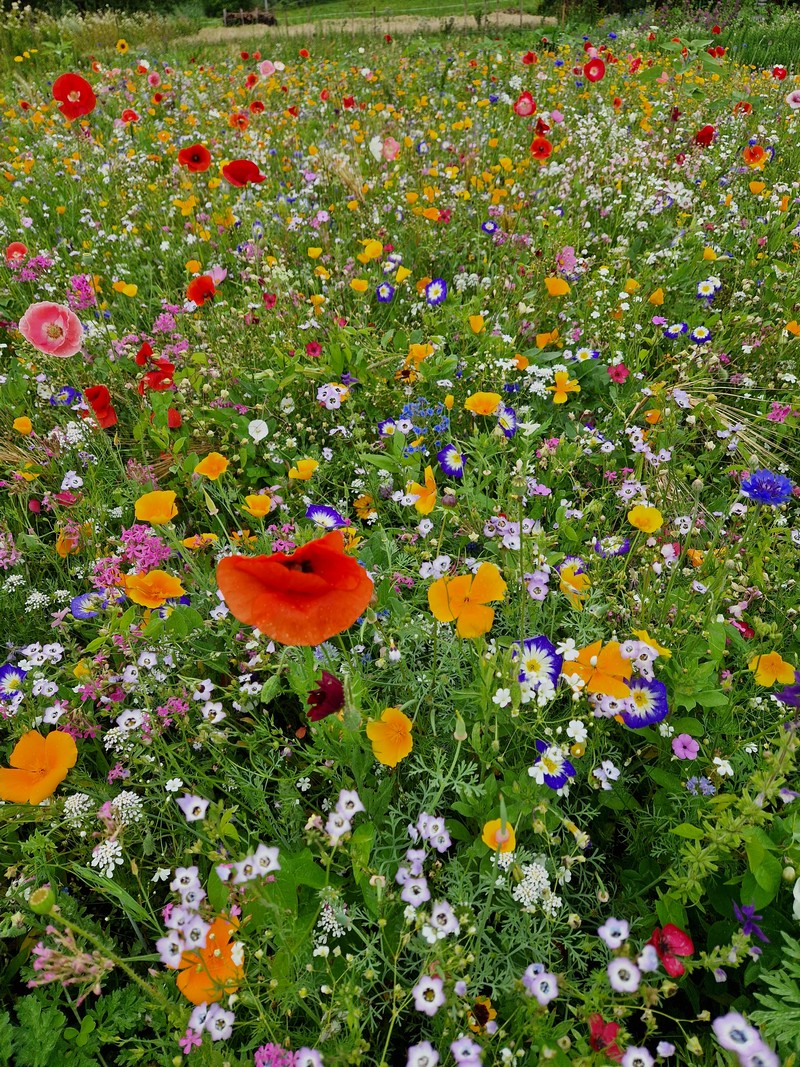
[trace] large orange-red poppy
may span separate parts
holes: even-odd
[[[308,543],[290,555],[279,552],[269,556],[248,557],[232,556],[222,559],[217,568],[217,582],[231,613],[240,621],[257,628],[270,639],[289,645],[315,646],[350,627],[365,610],[372,596],[373,584],[366,572],[353,558],[345,554],[344,538],[340,531],[334,531]]]

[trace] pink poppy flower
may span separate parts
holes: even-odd
[[[396,160],[399,154],[401,146],[393,137],[389,136],[384,141],[382,149],[383,158],[387,161],[392,161]]]
[[[276,72],[276,66],[269,60],[264,60],[259,66],[259,71],[262,76],[269,77]]]
[[[46,354],[64,358],[74,356],[81,348],[83,328],[76,314],[66,306],[50,302],[39,302],[31,305],[19,321],[18,328],[23,337],[37,349]]]

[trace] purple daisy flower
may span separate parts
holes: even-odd
[[[540,635],[523,640],[521,650],[518,644],[513,653],[514,660],[520,659],[518,680],[529,684],[536,688],[544,681],[548,681],[554,688],[557,684],[562,666],[563,658],[557,653],[554,645],[545,636]]]
[[[631,544],[630,539],[612,535],[599,539],[595,540],[593,546],[596,553],[602,558],[607,558],[624,555],[629,552]]]
[[[20,691],[27,672],[11,664],[5,664],[0,670],[0,697],[14,697]]]
[[[348,525],[347,520],[335,509],[331,507],[322,505],[310,505],[304,516],[318,526],[330,530],[334,530]]]
[[[395,287],[386,281],[376,287],[376,295],[379,302],[388,303],[392,301],[395,293]]]
[[[449,445],[441,449],[437,454],[437,459],[444,473],[449,477],[460,479],[463,477],[465,462],[465,456],[453,445]]]
[[[636,678],[629,682],[630,693],[627,709],[622,712],[621,716],[625,724],[631,728],[636,729],[655,724],[663,720],[669,713],[666,686],[656,679]]]
[[[436,306],[440,304],[446,299],[448,290],[447,284],[442,278],[437,278],[428,283],[425,288],[425,297],[429,305]]]
[[[554,790],[562,789],[567,783],[569,779],[575,776],[575,768],[567,758],[559,745],[550,745],[546,742],[537,739],[536,748],[539,754],[533,766],[528,769],[528,774],[540,784],[544,784]]]

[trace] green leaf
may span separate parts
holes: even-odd
[[[357,863],[362,868],[368,867],[376,830],[374,822],[368,822],[360,825],[353,831],[349,845],[354,864],[354,870]]]
[[[684,930],[687,928],[687,916],[685,908],[680,902],[668,897],[660,897],[656,903],[655,909],[659,921],[662,926],[671,923]]]
[[[675,775],[658,767],[648,767],[647,772],[650,778],[658,785],[666,789],[670,792],[682,792],[682,786],[681,779]]]
[[[216,869],[212,867],[207,882],[207,890],[208,900],[212,907],[218,912],[222,911],[226,906],[228,902],[228,890],[217,873]]]
[[[35,996],[29,995],[19,1000],[15,1008],[19,1024],[13,1033],[14,1061],[15,1067],[47,1067],[52,1053],[59,1041],[66,1019],[64,1013],[54,1008],[43,1006]]]
[[[152,925],[152,916],[130,894],[112,879],[96,872],[90,868],[82,868],[76,867],[72,871],[73,875],[81,879],[104,895],[115,898],[122,907],[124,913],[136,921]]]
[[[701,840],[706,836],[703,830],[691,824],[683,823],[671,828],[670,832],[680,837],[693,840]]]

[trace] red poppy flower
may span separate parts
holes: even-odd
[[[299,51],[299,56],[304,59],[309,58],[310,52],[305,48],[301,48]]]
[[[530,65],[534,64],[538,62],[538,57],[536,53],[532,51],[528,51],[522,58],[522,63],[526,65]]]
[[[320,94],[320,100],[325,103],[329,98],[330,94],[327,89],[323,89]]]
[[[19,262],[20,260],[24,259],[28,252],[27,248],[23,243],[15,241],[10,243],[5,250],[5,256],[7,263]]]
[[[788,73],[786,68],[782,66],[775,66],[772,71],[772,76],[778,80],[782,81],[786,78]]]
[[[736,115],[742,114],[747,115],[752,113],[752,104],[746,101],[739,101],[734,105],[733,112]]]
[[[513,106],[514,113],[522,117],[527,117],[535,113],[536,109],[536,103],[529,91],[524,91],[519,97]]]
[[[700,129],[695,135],[694,138],[695,143],[703,147],[708,147],[712,143],[715,132],[715,127],[709,124]]]
[[[245,85],[248,89],[254,87],[258,82],[258,75],[251,73],[246,79]]]
[[[620,1023],[606,1023],[598,1013],[589,1017],[590,1037],[589,1044],[594,1051],[603,1052],[606,1057],[618,1062],[622,1059],[622,1052],[616,1043],[616,1037],[620,1027]]]
[[[260,114],[265,110],[265,106],[261,100],[255,100],[250,103],[249,108],[252,114]]]
[[[392,39],[391,35],[388,34],[384,34],[384,39],[387,44],[391,44],[393,39]]]
[[[199,143],[182,149],[178,152],[178,161],[181,166],[185,166],[191,172],[203,172],[207,170],[211,163],[211,155],[208,149]]]
[[[59,109],[66,119],[72,120],[91,113],[96,105],[96,97],[90,84],[82,76],[71,73],[67,73],[60,76],[54,83],[52,87],[52,94],[54,99],[59,102]]]
[[[552,144],[543,136],[536,136],[532,142],[530,148],[531,154],[537,159],[543,162],[549,157],[552,152],[553,148]]]
[[[135,361],[138,366],[145,366],[150,358],[153,354],[153,350],[149,342],[144,342],[135,356]]]
[[[127,123],[134,123],[140,121],[140,116],[132,109],[126,109],[122,111],[121,118],[122,122]]]
[[[249,125],[249,116],[244,112],[240,111],[234,113],[229,117],[228,124],[231,128],[235,128],[243,131],[247,129]]]
[[[258,166],[251,161],[244,159],[238,159],[230,162],[222,168],[222,175],[230,184],[236,187],[243,187],[250,183],[259,183],[264,181],[266,176],[260,173]]]
[[[174,388],[173,376],[175,368],[173,364],[165,360],[159,360],[154,362],[154,369],[145,374],[138,384],[137,389],[140,395],[144,395],[145,391],[164,391]]]
[[[681,956],[690,956],[694,951],[694,945],[689,935],[670,922],[662,928],[656,927],[648,943],[653,945],[659,958],[670,977],[679,977],[685,973],[685,967],[676,957]]]
[[[340,680],[327,671],[323,671],[317,688],[309,692],[306,704],[309,706],[308,717],[312,722],[316,722],[342,709],[345,702],[343,685]]]
[[[105,429],[112,427],[117,423],[117,415],[111,402],[108,388],[103,385],[91,386],[84,390],[84,396],[100,426]]]
[[[352,109],[355,105],[355,101],[353,96],[344,96],[342,102],[344,109]]]
[[[596,82],[600,80],[605,76],[606,70],[605,63],[599,57],[595,57],[587,62],[583,68],[584,75],[589,82]]]
[[[202,275],[192,279],[187,288],[187,298],[195,303],[198,307],[204,305],[206,301],[212,299],[215,295],[217,291],[213,280],[210,275]]]
[[[539,117],[536,124],[535,131],[536,136],[541,136],[546,133],[550,131],[551,127],[540,117]]]
[[[218,565],[216,574],[219,588],[231,613],[240,621],[257,628],[269,639],[288,645],[316,646],[350,627],[365,610],[372,596],[373,584],[366,572],[353,558],[345,554],[343,536],[340,531],[334,531],[308,543],[289,556],[281,552],[268,556],[249,557],[233,556],[224,558]]]
[[[712,34],[719,35],[722,31],[720,26],[715,24],[712,28],[711,30]]]
[[[249,52],[245,51],[241,51],[243,52],[240,52],[240,57],[243,61],[247,61],[249,58]]]
[[[286,112],[296,118],[298,117],[299,113],[299,107],[292,105],[294,106],[287,107]]]
[[[167,424],[169,429],[178,429],[182,424],[182,418],[179,412],[174,407],[169,407],[167,414]],[[155,411],[150,416],[150,423],[154,422],[155,418]]]

